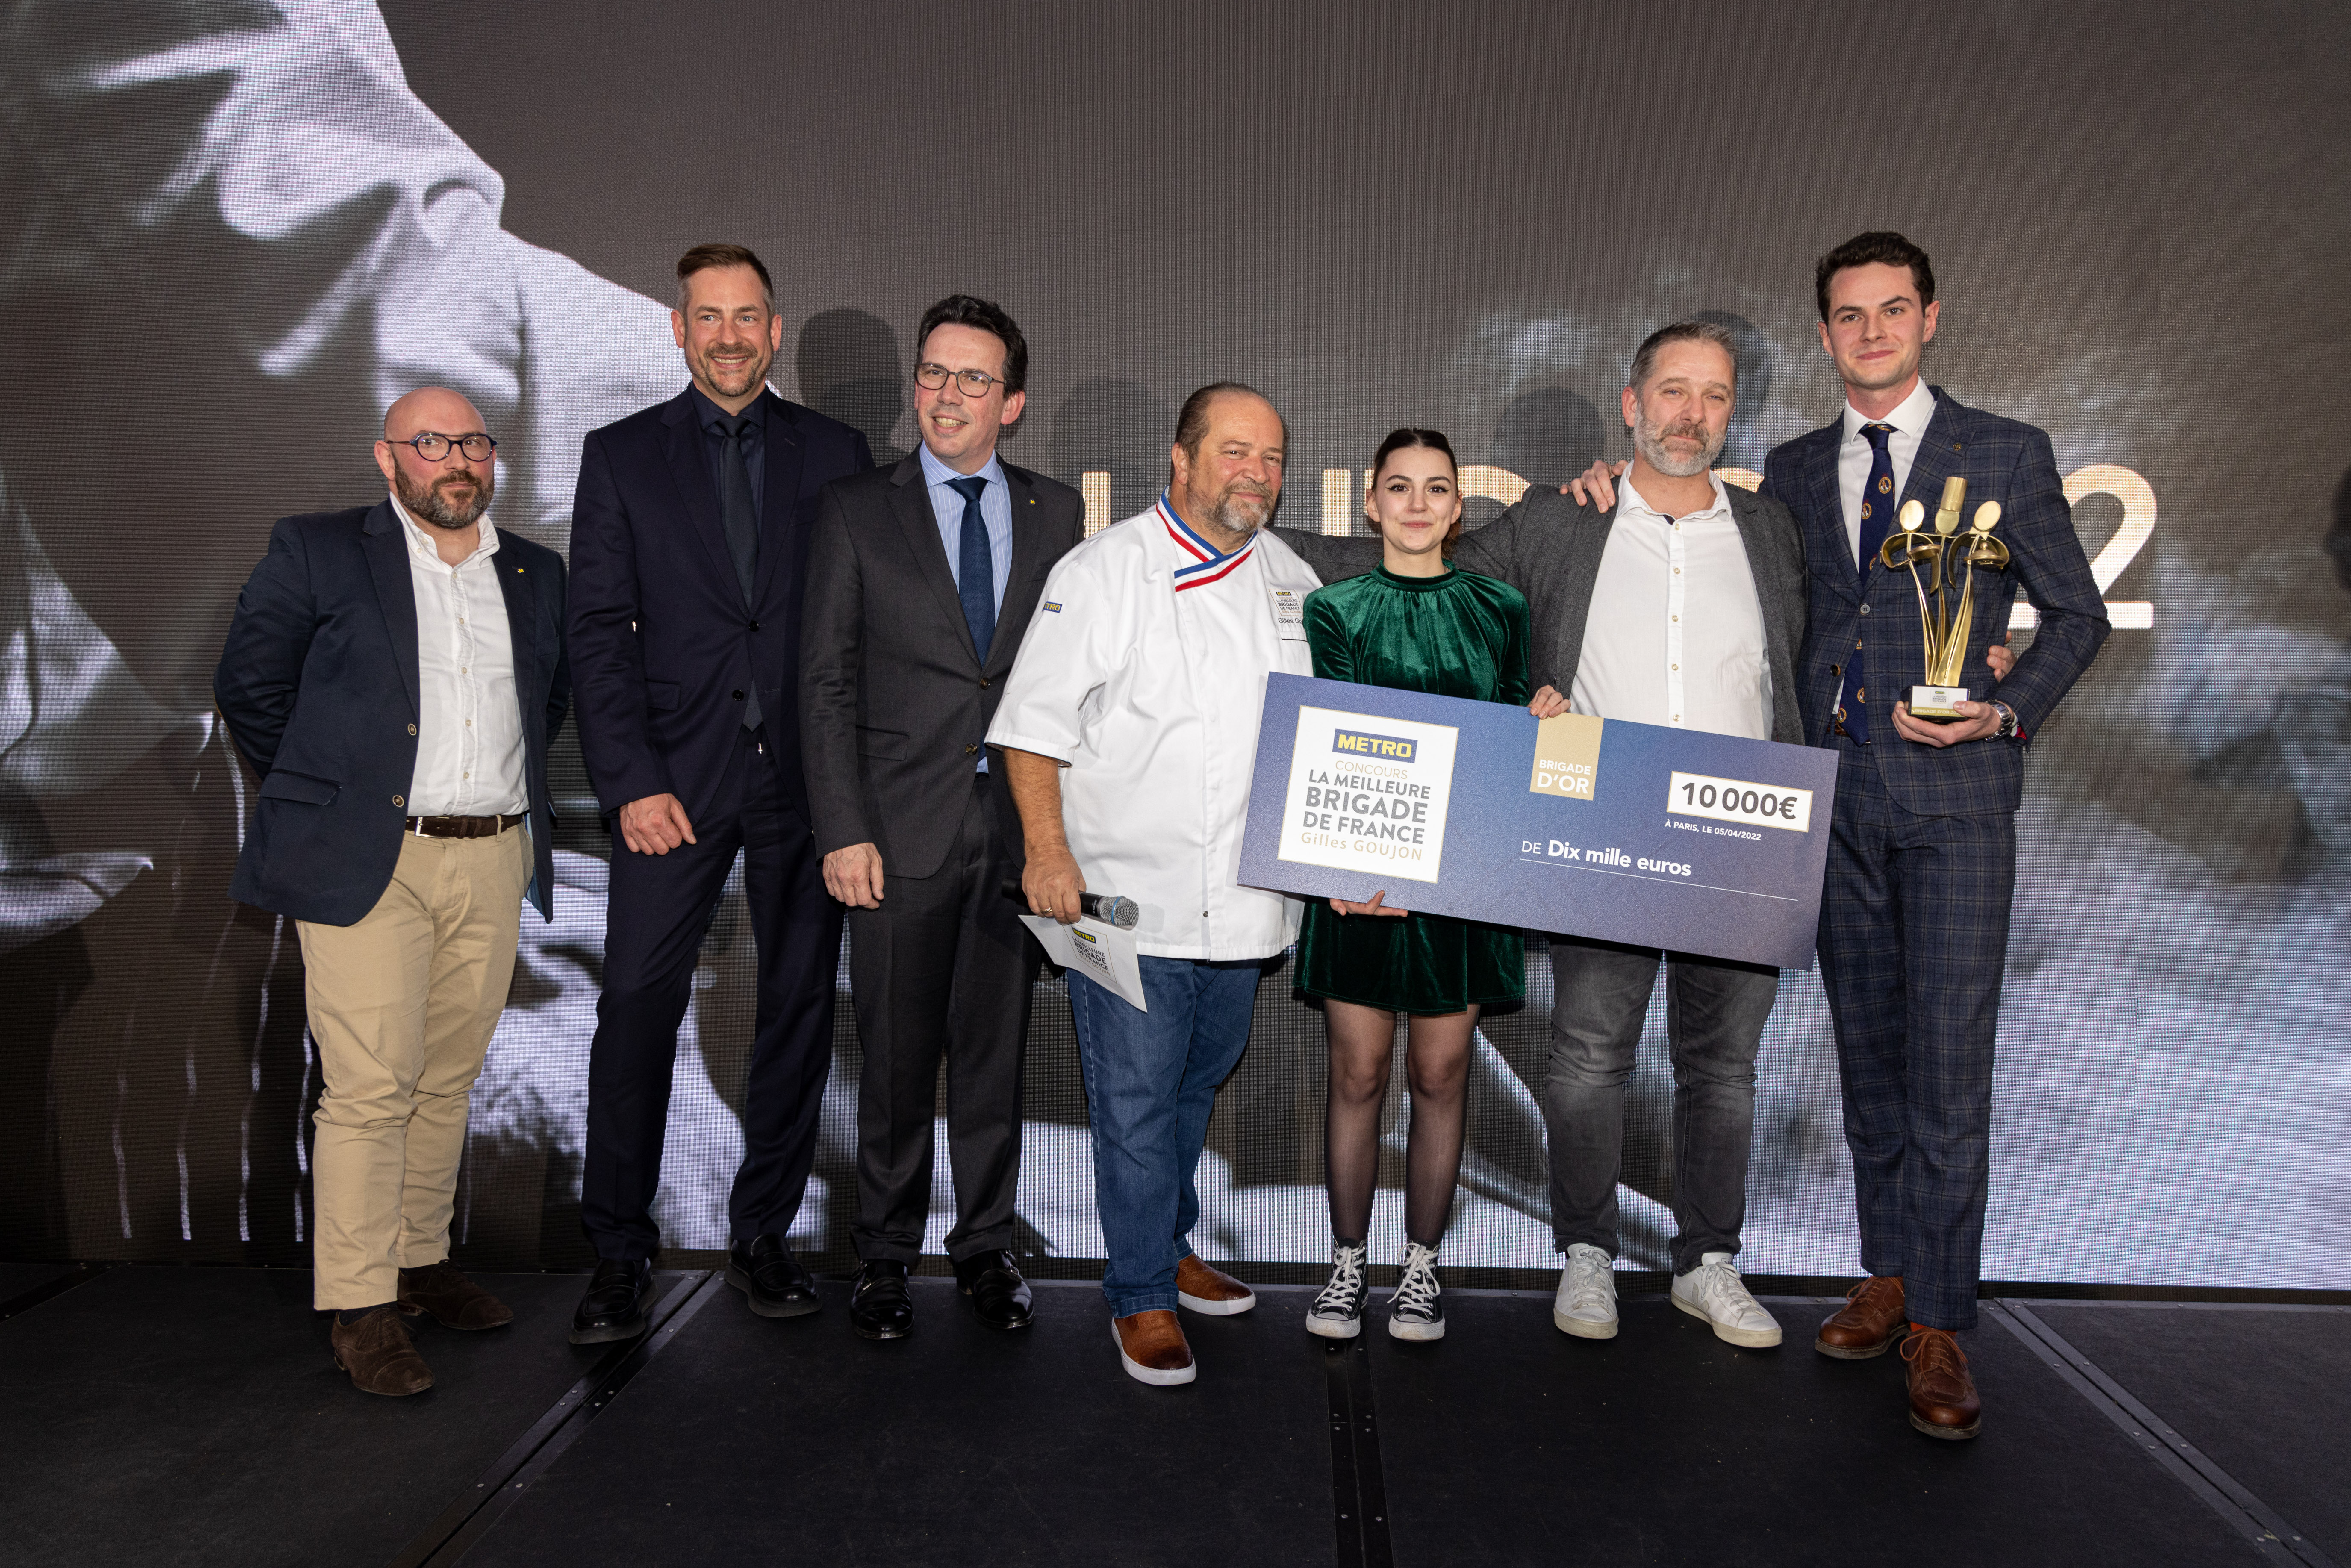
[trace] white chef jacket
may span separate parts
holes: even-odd
[[[1278,954],[1296,937],[1299,902],[1238,883],[1238,867],[1268,674],[1312,674],[1299,601],[1321,585],[1318,576],[1270,530],[1223,555],[1183,522],[1164,497],[1151,510],[1102,530],[1053,566],[1019,650],[987,741],[1060,760],[1065,834],[1089,890],[1129,897],[1138,905],[1138,950],[1148,956],[1242,961]]]
[[[1570,700],[1579,714],[1770,740],[1771,700],[1762,615],[1744,542],[1720,480],[1710,477],[1712,498],[1708,507],[1669,519],[1645,502],[1626,475],[1617,481],[1617,507],[1595,580]]]
[[[417,759],[407,797],[412,816],[522,815],[527,810],[522,734],[509,622],[496,570],[497,533],[486,517],[480,520],[477,549],[454,568],[441,559],[433,538],[395,497],[393,503],[406,542],[419,634],[419,718]]]

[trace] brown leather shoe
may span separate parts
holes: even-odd
[[[1148,1385],[1164,1387],[1194,1382],[1196,1369],[1176,1312],[1163,1309],[1146,1311],[1114,1319],[1113,1327],[1124,1369],[1130,1376]]]
[[[1847,1305],[1825,1320],[1815,1340],[1815,1350],[1834,1358],[1855,1360],[1874,1358],[1886,1352],[1907,1333],[1903,1283],[1899,1277],[1870,1277],[1847,1291]]]
[[[410,1316],[429,1314],[444,1328],[470,1331],[504,1326],[512,1321],[513,1312],[491,1293],[471,1281],[451,1260],[444,1260],[422,1270],[400,1270],[397,1302],[402,1312]]]
[[[1257,1303],[1254,1294],[1246,1284],[1206,1263],[1196,1255],[1187,1253],[1179,1262],[1176,1275],[1180,1304],[1186,1309],[1207,1315],[1233,1315],[1249,1311]]]
[[[1958,1440],[1975,1437],[1980,1427],[1980,1403],[1964,1355],[1949,1332],[1913,1325],[1900,1353],[1907,1364],[1907,1384],[1910,1424],[1918,1431],[1932,1437]]]
[[[354,1324],[345,1325],[337,1315],[330,1327],[330,1343],[336,1366],[350,1373],[354,1386],[363,1392],[392,1396],[412,1396],[432,1387],[434,1380],[425,1363],[414,1348],[399,1312],[382,1307],[366,1314]]]

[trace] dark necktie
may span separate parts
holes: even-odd
[[[1860,506],[1857,567],[1862,593],[1865,603],[1870,575],[1893,516],[1896,504],[1892,461],[1888,442],[1894,427],[1882,423],[1870,423],[1861,428],[1872,449],[1872,459]],[[1858,639],[1845,673],[1845,728],[1852,737],[1866,745],[1871,739],[1865,692],[1866,674],[1865,652]]]
[[[746,607],[751,604],[756,579],[758,539],[757,517],[746,454],[758,425],[750,416],[737,416],[717,422],[724,437],[720,467],[720,507],[726,540]],[[761,723],[762,716],[755,685],[748,690],[742,722],[745,728],[755,728]]]
[[[981,476],[962,476],[947,482],[964,499],[958,549],[958,593],[975,650],[983,665],[987,660],[996,622],[992,552],[979,499],[987,482]]]

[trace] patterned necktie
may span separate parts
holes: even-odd
[[[963,476],[947,483],[964,497],[958,555],[958,593],[975,650],[983,665],[987,659],[996,623],[992,551],[979,500],[987,481],[982,476]]]
[[[1865,602],[1870,575],[1891,521],[1896,503],[1889,439],[1894,427],[1882,423],[1865,423],[1861,430],[1872,447],[1871,464],[1860,507],[1857,567],[1862,591]],[[1864,650],[1859,640],[1845,670],[1845,727],[1850,737],[1865,745],[1871,740],[1865,694],[1866,673]]]
[[[721,511],[726,542],[747,609],[752,601],[756,579],[758,536],[757,517],[746,454],[757,426],[750,416],[737,416],[717,422],[725,438],[720,466]],[[748,692],[742,724],[747,729],[758,727],[763,717],[755,685]]]

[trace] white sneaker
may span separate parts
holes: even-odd
[[[1436,1274],[1438,1260],[1437,1249],[1408,1241],[1398,1261],[1403,1271],[1393,1300],[1388,1331],[1393,1337],[1407,1341],[1432,1341],[1443,1338],[1446,1330],[1441,1303],[1441,1289]]]
[[[1598,1340],[1614,1338],[1620,1329],[1612,1258],[1603,1249],[1589,1243],[1571,1244],[1552,1313],[1555,1327],[1572,1336]]]
[[[1342,1246],[1334,1242],[1331,1276],[1306,1314],[1307,1331],[1325,1338],[1350,1339],[1359,1336],[1368,1290],[1366,1272],[1367,1249],[1364,1245]]]
[[[1750,1348],[1771,1348],[1782,1343],[1782,1327],[1747,1290],[1729,1251],[1703,1253],[1700,1268],[1677,1277],[1670,1291],[1673,1303],[1685,1312],[1710,1322],[1716,1337],[1735,1345]]]

